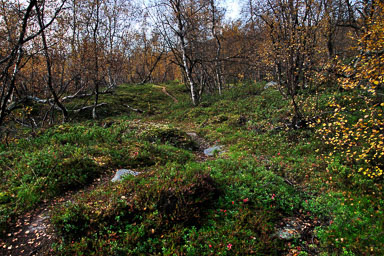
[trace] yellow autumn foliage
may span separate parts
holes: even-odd
[[[333,96],[328,105],[334,110],[327,122],[322,125],[319,132],[325,143],[331,146],[333,150],[330,155],[338,154],[351,166],[358,172],[371,178],[382,177],[384,166],[384,123],[383,114],[384,104],[383,100],[384,96],[383,88],[384,80],[384,2],[377,0],[374,10],[374,15],[369,19],[364,29],[365,31],[359,40],[359,54],[351,64],[347,65],[340,65],[340,69],[343,73],[345,77],[339,79],[339,83],[345,91],[342,97]],[[328,157],[328,161],[332,161],[332,157]]]

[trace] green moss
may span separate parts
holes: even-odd
[[[144,255],[174,255],[282,255],[299,246],[308,254],[314,251],[319,254],[342,255],[382,254],[383,212],[382,180],[371,180],[358,176],[350,177],[351,170],[359,167],[344,164],[341,158],[335,157],[329,166],[323,159],[332,150],[315,135],[316,126],[306,129],[293,130],[286,126],[292,118],[290,102],[283,98],[277,90],[271,89],[264,90],[264,84],[240,84],[224,91],[222,96],[205,94],[200,105],[193,108],[185,86],[175,83],[163,85],[122,85],[111,95],[103,95],[100,100],[109,104],[99,109],[100,120],[88,121],[90,113],[82,113],[74,122],[40,131],[32,138],[25,129],[19,136],[25,138],[1,147],[0,158],[1,177],[5,182],[0,185],[0,229],[5,230],[15,216],[35,206],[45,198],[49,199],[64,191],[80,188],[108,170],[119,168],[133,169],[140,172],[140,176],[131,176],[117,184],[107,184],[74,199],[73,203],[56,207],[52,218],[59,235],[54,252],[64,255]],[[277,226],[287,217],[304,217],[317,225],[313,240],[320,243],[312,245],[298,239],[286,243],[275,236]],[[300,101],[303,91],[298,97],[306,117],[326,119],[329,108],[326,104],[333,90],[318,90],[319,95],[305,95],[305,101]],[[226,151],[212,159],[203,159],[196,144],[185,132],[196,132],[208,144],[221,144]],[[180,101],[176,102],[162,92],[162,86]],[[74,101],[69,106],[74,109],[82,102]],[[139,109],[144,113],[132,111],[124,105]]]

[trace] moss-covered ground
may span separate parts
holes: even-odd
[[[100,101],[108,104],[98,109],[99,120],[89,121],[90,112],[82,112],[70,123],[40,130],[32,135],[25,131],[0,146],[0,173],[2,181],[0,188],[0,227],[5,237],[16,217],[65,192],[80,189],[106,173],[121,168],[136,170],[142,174],[128,177],[121,182],[104,184],[63,204],[56,205],[50,215],[56,237],[48,254],[71,255],[384,255],[384,225],[382,180],[372,180],[359,175],[351,176],[348,168],[335,156],[330,164],[324,159],[332,149],[320,141],[316,132],[318,126],[316,122],[309,128],[294,130],[286,125],[292,117],[290,104],[274,88],[264,89],[264,84],[248,84],[234,85],[222,95],[206,95],[198,107],[192,107],[185,86],[175,83],[163,85],[122,85],[112,94],[102,95]],[[319,113],[326,112],[327,91],[305,102],[306,116],[322,119]],[[192,131],[211,145],[223,145],[224,153],[202,159],[198,143],[189,136]],[[279,237],[284,229],[295,234],[289,240]],[[162,86],[179,101],[177,102],[162,91]],[[290,230],[286,227],[293,222],[300,226]],[[73,109],[79,103],[73,102]]]

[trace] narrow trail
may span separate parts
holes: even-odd
[[[50,218],[51,210],[57,205],[70,201],[87,193],[99,187],[108,183],[114,175],[114,171],[108,171],[103,175],[92,183],[77,191],[70,191],[59,197],[50,200],[46,200],[32,211],[25,213],[17,219],[15,224],[7,234],[5,239],[0,241],[0,255],[15,256],[50,255],[51,253],[51,247],[53,242],[57,239],[54,233]],[[194,153],[196,156],[196,161],[203,162],[214,158],[205,155],[203,151],[209,146],[209,143],[195,132],[187,132],[188,136],[196,143],[197,149]],[[165,87],[162,92],[166,92]],[[178,99],[174,99],[175,103]],[[168,94],[167,95],[174,97]]]
[[[172,98],[175,103],[178,103],[178,100],[165,89],[167,88],[163,86],[162,88],[162,92],[168,96]]]
[[[0,240],[0,255],[15,256],[49,255],[51,246],[56,239],[50,221],[50,213],[54,206],[71,200],[76,197],[93,190],[97,187],[107,183],[110,181],[113,174],[111,171],[104,174],[104,175],[97,179],[91,184],[78,191],[69,191],[64,196],[56,198],[52,200],[46,200],[35,209],[20,216],[17,220],[15,225],[7,235],[4,241]]]
[[[207,156],[204,154],[204,150],[209,147],[209,143],[203,138],[198,135],[197,133],[193,132],[187,132],[187,135],[191,137],[191,139],[195,142],[198,147],[197,151],[194,152],[196,159],[197,162],[203,162],[209,159],[212,159],[212,157]]]
[[[24,214],[18,218],[15,225],[7,235],[4,241],[0,240],[0,255],[15,256],[44,256],[53,255],[52,244],[58,239],[55,234],[50,219],[52,209],[56,206],[83,196],[99,187],[109,183],[115,172],[110,170],[97,179],[91,184],[77,191],[70,191],[61,197],[45,201],[34,210]],[[319,226],[326,225],[326,223],[322,223],[316,218],[310,218],[309,213],[298,212],[292,216],[283,218],[275,226],[275,235],[286,244],[289,249],[282,255],[289,256],[297,255],[300,249],[308,252],[308,255],[317,255],[317,248],[319,242],[314,233],[315,228]],[[197,147],[193,152],[196,157],[197,162],[203,162],[215,159],[215,156],[208,156],[204,154],[204,150],[210,147],[210,143],[194,131],[190,131],[186,134],[196,143]],[[291,240],[294,238],[299,239],[303,244],[298,251],[297,247],[291,247]]]

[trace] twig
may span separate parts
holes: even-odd
[[[139,109],[136,109],[126,104],[124,104],[122,105],[130,109],[131,110],[132,110],[139,113],[144,113],[144,111]]]
[[[86,106],[79,109],[73,110],[74,113],[79,113],[81,111],[89,109],[95,107],[94,105],[89,105],[91,106]],[[96,106],[96,107],[100,107],[108,104],[106,103],[101,103],[97,105]]]
[[[78,94],[82,91],[80,90],[73,95],[66,96],[62,98],[62,101],[65,101],[70,100],[76,98],[84,98],[89,97],[94,95],[94,92],[90,93]],[[109,90],[108,89],[111,87],[108,87],[107,90],[106,90],[102,92],[99,92],[99,95],[104,94],[112,94],[113,92]]]
[[[25,123],[23,121],[16,118],[12,119],[17,123],[25,127],[32,128],[33,128],[32,125]]]
[[[288,184],[292,186],[294,186],[294,184],[290,181],[288,179],[284,179],[284,181]]]

